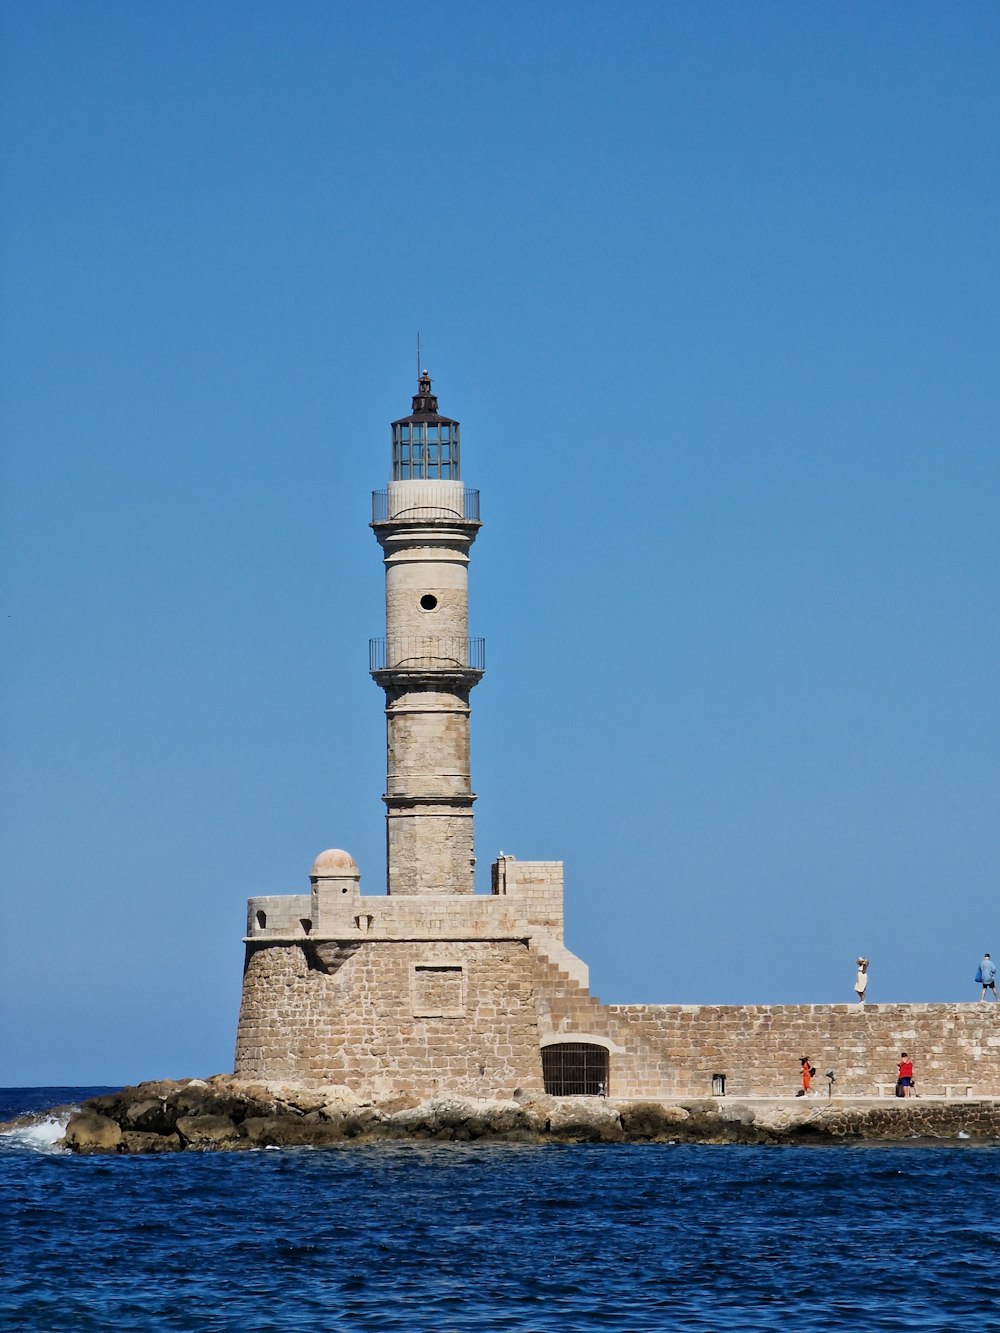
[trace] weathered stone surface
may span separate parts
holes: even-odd
[[[622,1105],[620,1115],[624,1136],[631,1141],[649,1140],[654,1141],[672,1140],[678,1136],[678,1126],[690,1119],[690,1113],[682,1107],[668,1107],[651,1102]]]
[[[538,1022],[528,944],[518,939],[470,939],[438,943],[433,937],[442,933],[448,915],[440,901],[425,899],[418,902],[430,941],[364,939],[337,967],[320,968],[303,945],[251,943],[244,980],[236,1065],[239,1078],[254,1082],[266,1078],[273,1089],[283,1082],[320,1091],[331,1083],[344,1084],[363,1100],[426,1097],[437,1087],[443,1094],[469,1098],[509,1096],[516,1087],[542,1093]]]
[[[229,1115],[207,1113],[196,1115],[186,1115],[178,1118],[176,1124],[177,1132],[185,1146],[200,1147],[214,1147],[233,1143],[238,1136],[236,1125]]]
[[[304,1114],[322,1109],[329,1099],[323,1089],[297,1089],[284,1087],[275,1091],[274,1095],[276,1106]]]
[[[178,1118],[206,1114],[221,1114],[236,1119],[241,1119],[246,1113],[246,1101],[226,1088],[213,1089],[203,1085],[188,1085],[170,1094],[167,1100],[169,1105],[175,1112]]]
[[[159,1098],[146,1098],[125,1105],[119,1122],[124,1129],[167,1135],[173,1132],[177,1119],[177,1110],[175,1106]]]
[[[122,1140],[122,1131],[116,1121],[107,1116],[84,1110],[72,1116],[67,1125],[64,1141],[66,1147],[75,1152],[83,1154],[94,1152],[116,1152]]]
[[[516,1102],[487,1103],[479,1108],[476,1122],[480,1127],[480,1134],[484,1137],[506,1137],[511,1134],[519,1134],[525,1132],[528,1128],[527,1118],[522,1108]]]
[[[623,1136],[621,1118],[616,1107],[601,1099],[583,1098],[558,1098],[549,1115],[548,1122],[549,1133],[556,1137],[575,1141],[608,1142],[622,1141]]]
[[[745,1125],[751,1125],[755,1123],[756,1117],[756,1110],[752,1107],[743,1103],[719,1102],[719,1112],[725,1121],[732,1123],[737,1123]]]
[[[314,1113],[318,1118],[339,1123],[354,1115],[361,1109],[356,1101],[350,1101],[334,1098],[324,1102],[322,1106]]]
[[[199,1104],[199,1112],[172,1118],[171,1100],[148,1095],[163,1085],[146,1085],[92,1100],[70,1120],[65,1142],[68,1149],[80,1152],[141,1152],[264,1146],[320,1146],[383,1139],[546,1141],[752,1143],[833,1141],[858,1138],[890,1141],[965,1137],[1000,1140],[1000,1100],[948,1102],[918,1099],[870,1101],[789,1099],[750,1104],[733,1099],[701,1099],[670,1103],[522,1095],[506,1101],[441,1096],[414,1106],[360,1105],[353,1099],[328,1099],[327,1091],[284,1089],[274,1095],[261,1088],[218,1078],[209,1089],[198,1085],[184,1097]],[[98,1109],[113,1110],[119,1119]]]
[[[139,1154],[181,1151],[184,1146],[178,1134],[132,1131],[123,1131],[120,1151],[130,1154]]]
[[[252,1117],[245,1120],[240,1127],[240,1132],[250,1145],[257,1147],[273,1146],[277,1147],[300,1146],[320,1147],[343,1142],[345,1135],[341,1126],[325,1121],[310,1121],[290,1116]]]
[[[385,1115],[393,1115],[401,1111],[412,1109],[421,1104],[421,1099],[416,1093],[400,1093],[383,1099],[378,1104]]]

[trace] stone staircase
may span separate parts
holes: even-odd
[[[535,967],[535,986],[540,1028],[543,1036],[558,1034],[587,1033],[611,1037],[608,1029],[610,1016],[606,1007],[582,985],[547,955],[543,948],[534,943],[532,951]]]

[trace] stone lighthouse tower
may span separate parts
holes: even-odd
[[[599,1016],[587,991],[587,968],[563,943],[563,867],[559,862],[532,862],[501,854],[492,868],[490,893],[474,893],[473,793],[470,775],[470,694],[484,672],[484,647],[468,633],[468,562],[480,526],[478,495],[461,480],[459,422],[441,415],[425,370],[409,415],[392,423],[392,466],[388,486],[373,495],[372,528],[385,556],[386,634],[370,643],[370,672],[385,695],[387,742],[386,806],[388,895],[361,893],[361,870],[347,850],[330,846],[311,861],[308,892],[252,896],[247,903],[246,955],[235,1067],[241,1078],[344,1085],[360,1097],[381,1099],[405,1094],[512,1097],[517,1088],[540,1093],[546,1086],[542,1061],[561,1060],[568,1031],[577,1043]],[[594,1071],[585,1087],[578,1078],[566,1090],[608,1090],[607,1049],[613,1038],[598,1033]]]
[[[473,794],[470,771],[470,692],[484,671],[484,643],[468,635],[468,566],[470,549],[480,527],[478,493],[465,487],[460,476],[460,423],[440,414],[427,370],[421,372],[410,415],[392,423],[392,471],[388,488],[373,493],[373,529],[383,551],[386,576],[386,634],[370,643],[370,669],[375,682],[385,691],[387,736],[386,818],[387,822],[387,890],[390,895],[472,894],[474,886]]]

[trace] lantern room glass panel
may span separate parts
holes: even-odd
[[[426,423],[395,423],[392,428],[393,435],[392,452],[392,480],[448,479],[455,480],[460,479],[459,456],[459,423],[430,422]]]

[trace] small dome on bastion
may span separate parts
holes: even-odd
[[[322,852],[316,857],[310,872],[311,877],[354,874],[358,873],[358,868],[352,856],[344,850],[333,848]]]

